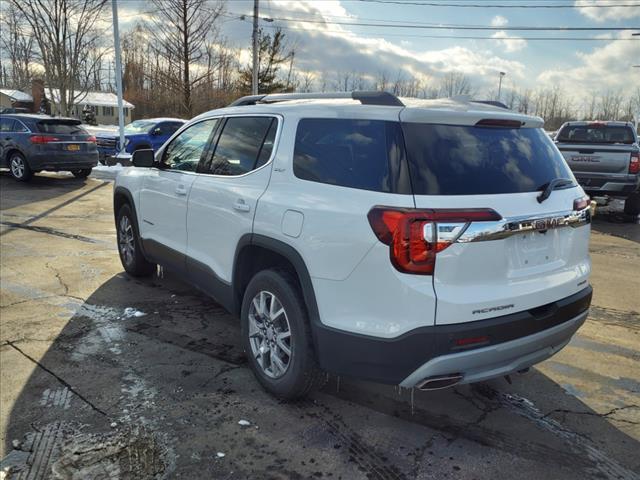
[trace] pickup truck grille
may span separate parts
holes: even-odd
[[[97,145],[98,147],[109,148],[115,148],[116,144],[116,139],[101,138],[97,138]]]

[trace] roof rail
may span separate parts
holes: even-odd
[[[280,93],[261,95],[253,95],[241,97],[230,104],[229,107],[238,106],[254,105],[260,103],[273,103],[291,100],[318,99],[351,99],[360,101],[364,105],[395,106],[405,106],[395,95],[388,92],[380,91],[354,91],[352,92],[332,92],[310,93]]]

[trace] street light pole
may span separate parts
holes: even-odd
[[[501,97],[501,90],[502,80],[506,73],[501,71],[499,73],[499,81],[498,96],[497,100],[500,101]]]
[[[253,55],[252,78],[252,94],[257,96],[258,92],[258,71],[259,67],[258,48],[258,30],[259,0],[254,0],[253,28],[252,36],[253,44]]]
[[[120,153],[124,148],[125,137],[124,136],[124,118],[123,105],[122,82],[121,54],[120,49],[117,0],[112,0],[112,12],[113,28],[115,57],[115,71],[118,107],[119,137],[119,143]]]

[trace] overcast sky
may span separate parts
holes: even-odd
[[[327,72],[329,85],[335,78],[335,72],[355,72],[372,75],[385,70],[392,79],[401,71],[428,78],[437,78],[448,72],[462,72],[468,75],[476,86],[485,91],[497,88],[499,70],[507,73],[504,86],[511,86],[536,88],[557,85],[576,93],[626,88],[640,85],[640,68],[631,68],[635,64],[640,64],[640,40],[626,41],[557,41],[501,40],[506,37],[545,37],[632,38],[630,32],[606,32],[584,31],[562,32],[533,32],[505,30],[485,31],[444,29],[390,28],[375,26],[338,25],[327,22],[494,26],[504,28],[521,26],[544,27],[634,27],[640,33],[640,0],[433,0],[432,3],[511,5],[568,5],[572,8],[549,9],[503,8],[463,8],[417,5],[427,0],[415,0],[411,3],[346,0],[287,1],[283,0],[260,0],[260,16],[276,19],[272,22],[260,22],[267,29],[280,25],[296,47],[296,63],[298,68],[315,72],[319,76]],[[239,19],[242,14],[252,15],[253,0],[233,0],[227,2],[222,33],[231,44],[245,49],[241,57],[249,59],[251,18]],[[137,0],[120,0],[121,26],[126,30],[150,7],[146,2]],[[424,38],[428,36],[464,36],[499,37],[495,40],[448,38]],[[588,4],[602,5],[609,3],[635,5],[631,8],[620,7],[590,8]],[[286,21],[282,19],[304,19],[316,22]]]

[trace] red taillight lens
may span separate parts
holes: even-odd
[[[86,141],[88,142],[95,143],[97,142],[97,140],[95,136],[89,136]]]
[[[582,210],[590,206],[590,197],[585,195],[585,196],[575,199],[573,203],[573,210],[578,211]]]
[[[630,159],[629,170],[628,170],[630,174],[636,174],[640,173],[640,153],[634,152],[635,153],[631,153]]]
[[[393,265],[401,272],[428,275],[432,275],[434,270],[436,254],[446,248],[456,239],[452,237],[451,231],[462,233],[466,224],[473,221],[496,221],[502,218],[498,213],[491,209],[427,209],[423,210],[413,209],[402,209],[383,207],[375,207],[368,213],[368,218],[373,231],[379,240],[390,247],[390,258]],[[446,232],[437,233],[440,223],[445,228]]]
[[[33,135],[30,137],[30,141],[35,144],[44,144],[52,142],[55,142],[61,140],[58,138],[53,136],[43,135]]]

